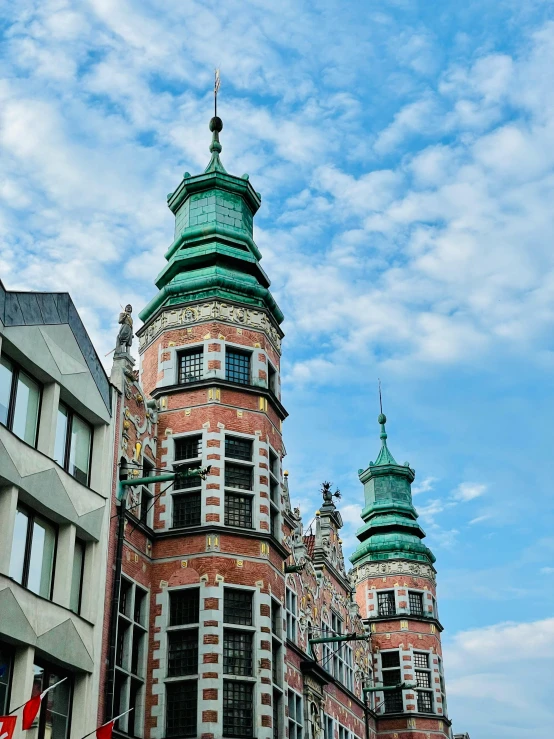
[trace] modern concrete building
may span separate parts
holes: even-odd
[[[33,739],[78,739],[96,727],[106,570],[107,535],[112,469],[106,462],[112,458],[111,393],[108,379],[68,294],[9,292],[0,284],[0,715],[9,712],[64,677],[66,681],[46,695],[32,728],[24,734]],[[23,736],[20,720],[15,736]]]

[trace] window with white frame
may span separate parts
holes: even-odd
[[[409,605],[409,614],[417,616],[423,616],[424,614],[423,593],[416,591],[408,591]]]
[[[182,352],[178,354],[179,374],[178,380],[180,384],[185,384],[196,381],[201,380],[203,376],[203,346],[197,346]]]
[[[142,737],[143,721],[144,684],[146,669],[148,613],[148,592],[128,578],[122,578],[121,582],[116,642],[116,664],[114,694],[114,713],[118,715],[132,708],[133,710],[117,722],[115,727],[133,737]]]
[[[443,715],[447,715],[446,695],[444,674],[443,663],[441,657],[437,655],[438,663],[439,674],[440,686],[440,691],[442,700],[442,704]]]
[[[329,645],[329,651],[333,653],[328,662],[324,665],[328,671],[348,689],[353,691],[353,665],[352,646],[347,642],[337,642]],[[332,611],[331,614],[331,620],[330,635],[335,636],[343,635],[343,622],[339,615]]]
[[[400,655],[398,650],[388,650],[380,652],[380,657],[382,673],[382,681],[384,686],[390,687],[400,685],[402,681],[400,663]],[[383,708],[385,713],[395,713],[403,711],[403,700],[402,691],[400,688],[396,690],[388,690],[383,692],[384,698]]]
[[[338,731],[338,739],[355,739],[354,735],[350,730],[343,726],[339,724]]]
[[[389,591],[383,591],[377,593],[378,603],[378,616],[392,616],[396,614],[395,598],[395,594],[393,590]]]
[[[285,605],[286,609],[286,629],[287,639],[295,643],[297,639],[297,626],[298,612],[297,595],[292,589],[287,587],[286,590],[286,601]]]
[[[173,590],[169,591],[169,615],[167,633],[167,673],[165,685],[166,689],[166,737],[196,737],[197,718],[199,615],[199,587],[192,587]]]
[[[253,591],[235,588],[225,588],[223,614],[224,626],[223,649],[223,674],[233,679],[225,679],[223,687],[223,728],[225,736],[240,737],[251,737],[253,733],[254,718],[253,703],[254,688],[253,641],[255,634],[253,615]]]
[[[197,476],[185,477],[178,474],[175,480],[174,491],[172,497],[172,528],[184,528],[201,525],[201,478]],[[199,467],[202,454],[202,434],[174,438],[174,463],[178,473]]]
[[[225,525],[242,528],[253,528],[253,497],[251,493],[253,489],[253,440],[248,438],[225,435],[225,468],[224,472],[225,492]]]
[[[304,719],[303,712],[303,697],[290,689],[288,691],[288,735],[289,739],[303,739],[304,734],[303,733]]]
[[[417,697],[417,710],[421,713],[433,713],[433,689],[430,665],[430,655],[426,652],[414,652],[413,655],[414,662]]]
[[[325,739],[335,739],[334,730],[334,723],[335,725],[334,719],[326,714],[324,714],[323,729],[324,727],[324,735]]]
[[[280,521],[279,511],[280,507],[280,493],[279,470],[279,459],[277,454],[271,449],[269,449],[269,477],[270,499],[270,532],[273,537],[280,541],[279,523]]]

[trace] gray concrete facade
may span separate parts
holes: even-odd
[[[41,390],[35,445],[28,444],[12,431],[9,420],[0,429],[0,646],[9,657],[9,697],[6,711],[10,711],[31,698],[36,660],[67,676],[70,685],[71,720],[67,739],[78,739],[97,727],[97,715],[112,474],[113,432],[110,384],[68,294],[9,293],[0,282],[0,354],[22,373],[33,379]],[[91,439],[87,485],[69,473],[73,469],[69,450],[63,464],[54,461],[59,407],[61,401],[72,419],[78,417],[90,430]],[[24,551],[22,572],[31,571],[35,554],[33,534],[37,519],[55,532],[52,560],[40,550],[41,589],[45,570],[49,567],[50,587],[43,595],[37,594],[23,575],[15,575],[14,558]],[[27,522],[27,546],[16,540],[18,509],[25,512]],[[74,566],[76,555],[85,554],[81,568]],[[15,737],[22,737],[20,710]]]

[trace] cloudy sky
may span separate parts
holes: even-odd
[[[172,238],[172,217],[164,202],[186,170],[197,173],[207,165],[213,67],[221,65],[222,160],[229,172],[247,173],[264,198],[254,233],[277,299],[285,314],[284,401],[291,415],[284,428],[293,498],[303,503],[305,525],[313,518],[320,482],[329,478],[343,491],[344,541],[351,552],[363,495],[356,471],[378,455],[377,378],[382,380],[390,446],[397,460],[416,467],[415,502],[437,559],[450,713],[457,731],[468,730],[472,739],[550,739],[554,714],[549,689],[554,679],[554,536],[551,482],[554,352],[554,7],[546,0],[417,1],[263,0],[0,0],[0,275],[8,289],[69,290],[102,356],[113,347],[119,303],[142,306],[154,295],[153,281]]]

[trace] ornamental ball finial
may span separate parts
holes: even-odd
[[[379,424],[385,424],[387,420],[385,414],[381,413],[380,415],[379,413],[378,420],[377,418]]]
[[[213,131],[221,132],[221,131],[223,127],[223,123],[221,118],[217,116],[213,116],[215,117],[212,117],[209,123],[209,127],[210,131],[215,132]]]

